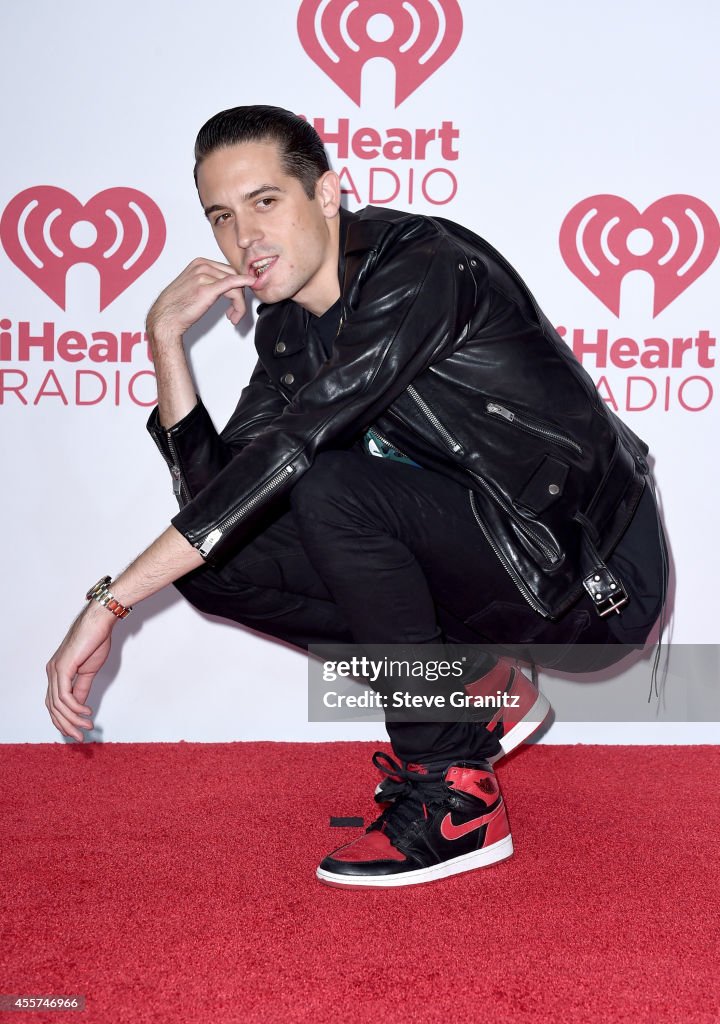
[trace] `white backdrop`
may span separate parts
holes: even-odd
[[[197,129],[215,111],[241,103],[265,102],[291,107],[317,123],[354,209],[371,201],[457,219],[485,236],[516,265],[553,321],[575,342],[607,402],[652,446],[675,568],[673,642],[685,645],[717,645],[720,639],[713,586],[720,575],[719,545],[710,539],[718,503],[717,291],[720,284],[716,45],[720,13],[708,0],[612,0],[597,4],[431,0],[278,0],[271,6],[218,0],[203,11],[185,0],[127,1],[113,9],[82,0],[34,0],[2,8],[4,153],[0,197],[0,406],[3,465],[3,709],[0,742],[61,741],[44,710],[44,664],[81,606],[83,593],[102,573],[116,574],[165,527],[175,508],[169,475],[144,426],[154,398],[152,370],[142,338],[145,313],[158,292],[196,255],[218,257],[192,183],[192,146]],[[378,726],[307,724],[305,660],[298,652],[197,613],[169,591],[143,604],[115,630],[112,658],[91,694],[99,740],[327,739],[376,737]],[[231,328],[218,307],[187,340],[198,387],[218,426],[224,425],[254,361],[251,330]],[[718,738],[715,724],[583,725],[555,725],[548,741],[710,741]],[[679,718],[690,680],[670,672],[665,718]],[[614,683],[644,703],[650,671],[646,662],[640,674]],[[698,663],[705,687],[718,676],[715,646]]]

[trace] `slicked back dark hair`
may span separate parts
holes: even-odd
[[[330,169],[326,153],[321,138],[312,126],[290,111],[277,107],[265,105],[249,105],[235,107],[218,113],[208,120],[199,131],[195,145],[195,163],[194,174],[196,186],[198,169],[204,158],[216,150],[247,142],[273,141],[277,143],[285,173],[298,179],[309,199],[314,198],[316,182],[321,175]]]

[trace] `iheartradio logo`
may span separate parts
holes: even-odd
[[[0,220],[0,240],[11,261],[62,309],[66,309],[66,279],[69,270],[78,263],[89,264],[97,269],[100,280],[100,310],[105,309],[155,262],[164,247],[166,232],[164,218],[157,204],[145,194],[132,188],[119,187],[103,190],[83,205],[69,192],[52,186],[37,186],[25,190],[10,200]]]
[[[573,207],[562,224],[559,241],[562,257],[573,274],[616,316],[620,315],[621,284],[626,274],[639,269],[648,273],[654,281],[653,317],[657,316],[710,267],[720,249],[720,225],[712,209],[696,197],[682,194],[670,195],[656,201],[642,213],[628,201],[615,195],[605,194],[587,198]]]
[[[383,58],[393,65],[396,77],[395,106],[399,106],[453,55],[461,39],[463,27],[462,15],[458,0],[301,0],[297,21],[298,35],[305,52],[352,101],[360,105],[363,68],[370,59]]]

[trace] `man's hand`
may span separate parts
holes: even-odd
[[[148,313],[147,326],[151,339],[178,338],[201,318],[220,297],[224,296],[231,302],[226,316],[236,326],[245,315],[247,308],[243,289],[256,281],[255,275],[239,275],[227,264],[203,258],[199,258],[192,261],[185,269],[160,295]]]
[[[224,296],[231,302],[226,316],[236,326],[247,312],[243,288],[256,280],[253,275],[237,275],[229,265],[207,259],[197,258],[160,294],[148,313],[147,329],[156,375],[158,394],[158,412],[161,425],[168,428],[183,419],[193,408],[197,401],[196,390],[188,365],[183,343],[183,334],[201,318],[220,297]]]
[[[85,704],[94,677],[109,656],[111,631],[119,619],[95,600],[91,600],[71,626],[65,638],[46,666],[48,686],[45,702],[53,722],[61,733],[82,740],[81,728],[91,729],[93,725],[90,716],[93,710]],[[112,594],[123,606],[133,606],[156,593],[165,586],[204,564],[203,556],[172,526],[170,526],[111,583]]]
[[[65,638],[46,666],[48,685],[45,703],[53,723],[63,735],[70,736],[82,741],[81,727],[87,730],[94,728],[91,719],[92,709],[85,704],[94,677],[105,662],[110,650],[112,628],[118,620],[112,613],[94,601],[78,617],[71,626]]]

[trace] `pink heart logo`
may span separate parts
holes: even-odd
[[[97,269],[100,280],[100,311],[107,307],[154,263],[162,251],[166,237],[165,221],[157,204],[145,194],[132,188],[118,187],[101,191],[83,206],[70,192],[48,185],[26,189],[11,200],[0,219],[0,240],[11,261],[61,308],[66,309],[66,277],[70,268],[79,263],[90,264]]]
[[[653,317],[657,316],[710,267],[720,249],[720,225],[712,209],[696,197],[680,194],[663,197],[652,204],[642,213],[628,201],[618,196],[604,194],[590,197],[575,205],[563,221],[559,238],[561,254],[570,271],[616,316],[620,315],[621,284],[625,275],[634,270],[644,270],[654,281]]]
[[[453,55],[462,37],[463,19],[458,0],[365,0],[362,4],[348,0],[303,0],[298,11],[297,28],[300,41],[307,54],[353,102],[360,106],[362,72],[366,63],[375,58],[384,58],[394,66],[396,75],[395,104],[396,108]]]

